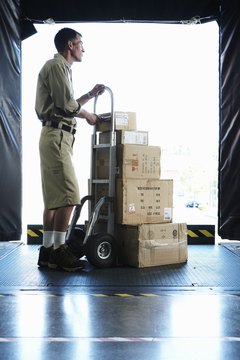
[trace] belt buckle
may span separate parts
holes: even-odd
[[[69,126],[70,130],[70,133],[73,134],[74,134],[74,129],[75,131],[74,125],[70,125],[72,126]]]
[[[65,128],[65,130],[72,134],[74,129],[74,126],[73,125],[69,125],[60,121],[58,124],[58,128],[64,130],[64,126]]]
[[[68,128],[67,132],[68,130],[71,134],[75,134],[76,131],[75,126],[74,124],[70,125],[63,124]]]

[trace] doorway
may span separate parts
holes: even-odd
[[[218,70],[219,58],[218,45],[219,30],[216,22],[192,25],[121,23],[100,23],[48,24],[35,24],[38,33],[22,42],[22,101],[23,123],[23,228],[30,224],[42,224],[42,201],[38,149],[38,142],[41,126],[34,111],[35,93],[38,72],[46,60],[50,59],[56,51],[54,46],[53,39],[57,31],[63,27],[71,27],[82,33],[85,51],[82,63],[73,65],[74,92],[76,97],[88,91],[97,83],[103,83],[110,87],[114,94],[114,108],[119,111],[135,111],[137,119],[137,130],[148,131],[149,145],[161,146],[161,178],[171,178],[174,182],[174,198],[173,221],[178,222],[215,224],[217,220],[218,125],[219,117],[219,75]],[[88,179],[90,175],[90,152],[92,128],[86,123],[80,120],[75,144],[74,155],[76,169],[80,185],[81,197],[88,193]],[[93,102],[85,107],[92,112]],[[83,219],[88,214],[83,212]]]

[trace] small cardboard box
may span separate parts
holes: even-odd
[[[116,186],[116,202],[117,206],[116,213],[117,224],[123,224],[136,225],[144,223],[165,223],[172,222],[173,194],[173,180],[141,179],[117,179]]]
[[[142,224],[137,226],[123,225],[117,225],[116,233],[119,249],[119,263],[140,268],[147,267],[181,263],[186,262],[188,258],[187,237],[187,225],[184,223],[171,223],[167,224]]]
[[[134,112],[130,112],[116,111],[114,112],[115,130],[136,130],[136,113]],[[111,131],[111,122],[109,121],[104,121],[96,124],[96,131]]]
[[[159,146],[152,146],[130,145],[117,145],[117,159],[118,173],[118,177],[123,178],[128,178],[151,179],[160,179],[161,168],[160,167],[160,162],[161,150]]]
[[[125,130],[124,130],[116,130],[116,144],[125,144],[142,145],[147,146],[148,144],[148,132],[146,131]],[[110,141],[110,132],[106,131],[107,132],[100,132],[99,135],[99,144],[108,144]]]

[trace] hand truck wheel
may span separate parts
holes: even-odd
[[[86,255],[89,262],[93,265],[99,268],[106,268],[112,266],[116,259],[117,250],[116,247],[116,241],[112,235],[107,233],[98,233],[100,234],[95,234],[90,236],[87,239],[85,246],[86,246]]]

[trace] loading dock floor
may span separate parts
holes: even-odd
[[[221,245],[189,245],[189,261],[185,264],[139,269],[124,267],[116,267],[108,269],[96,269],[87,263],[83,271],[73,274],[59,271],[41,270],[36,266],[39,245],[19,245],[0,254],[0,351],[2,359],[51,359],[56,356],[60,359],[95,359],[116,360],[125,358],[129,360],[182,359],[239,359],[240,343],[240,257]]]

